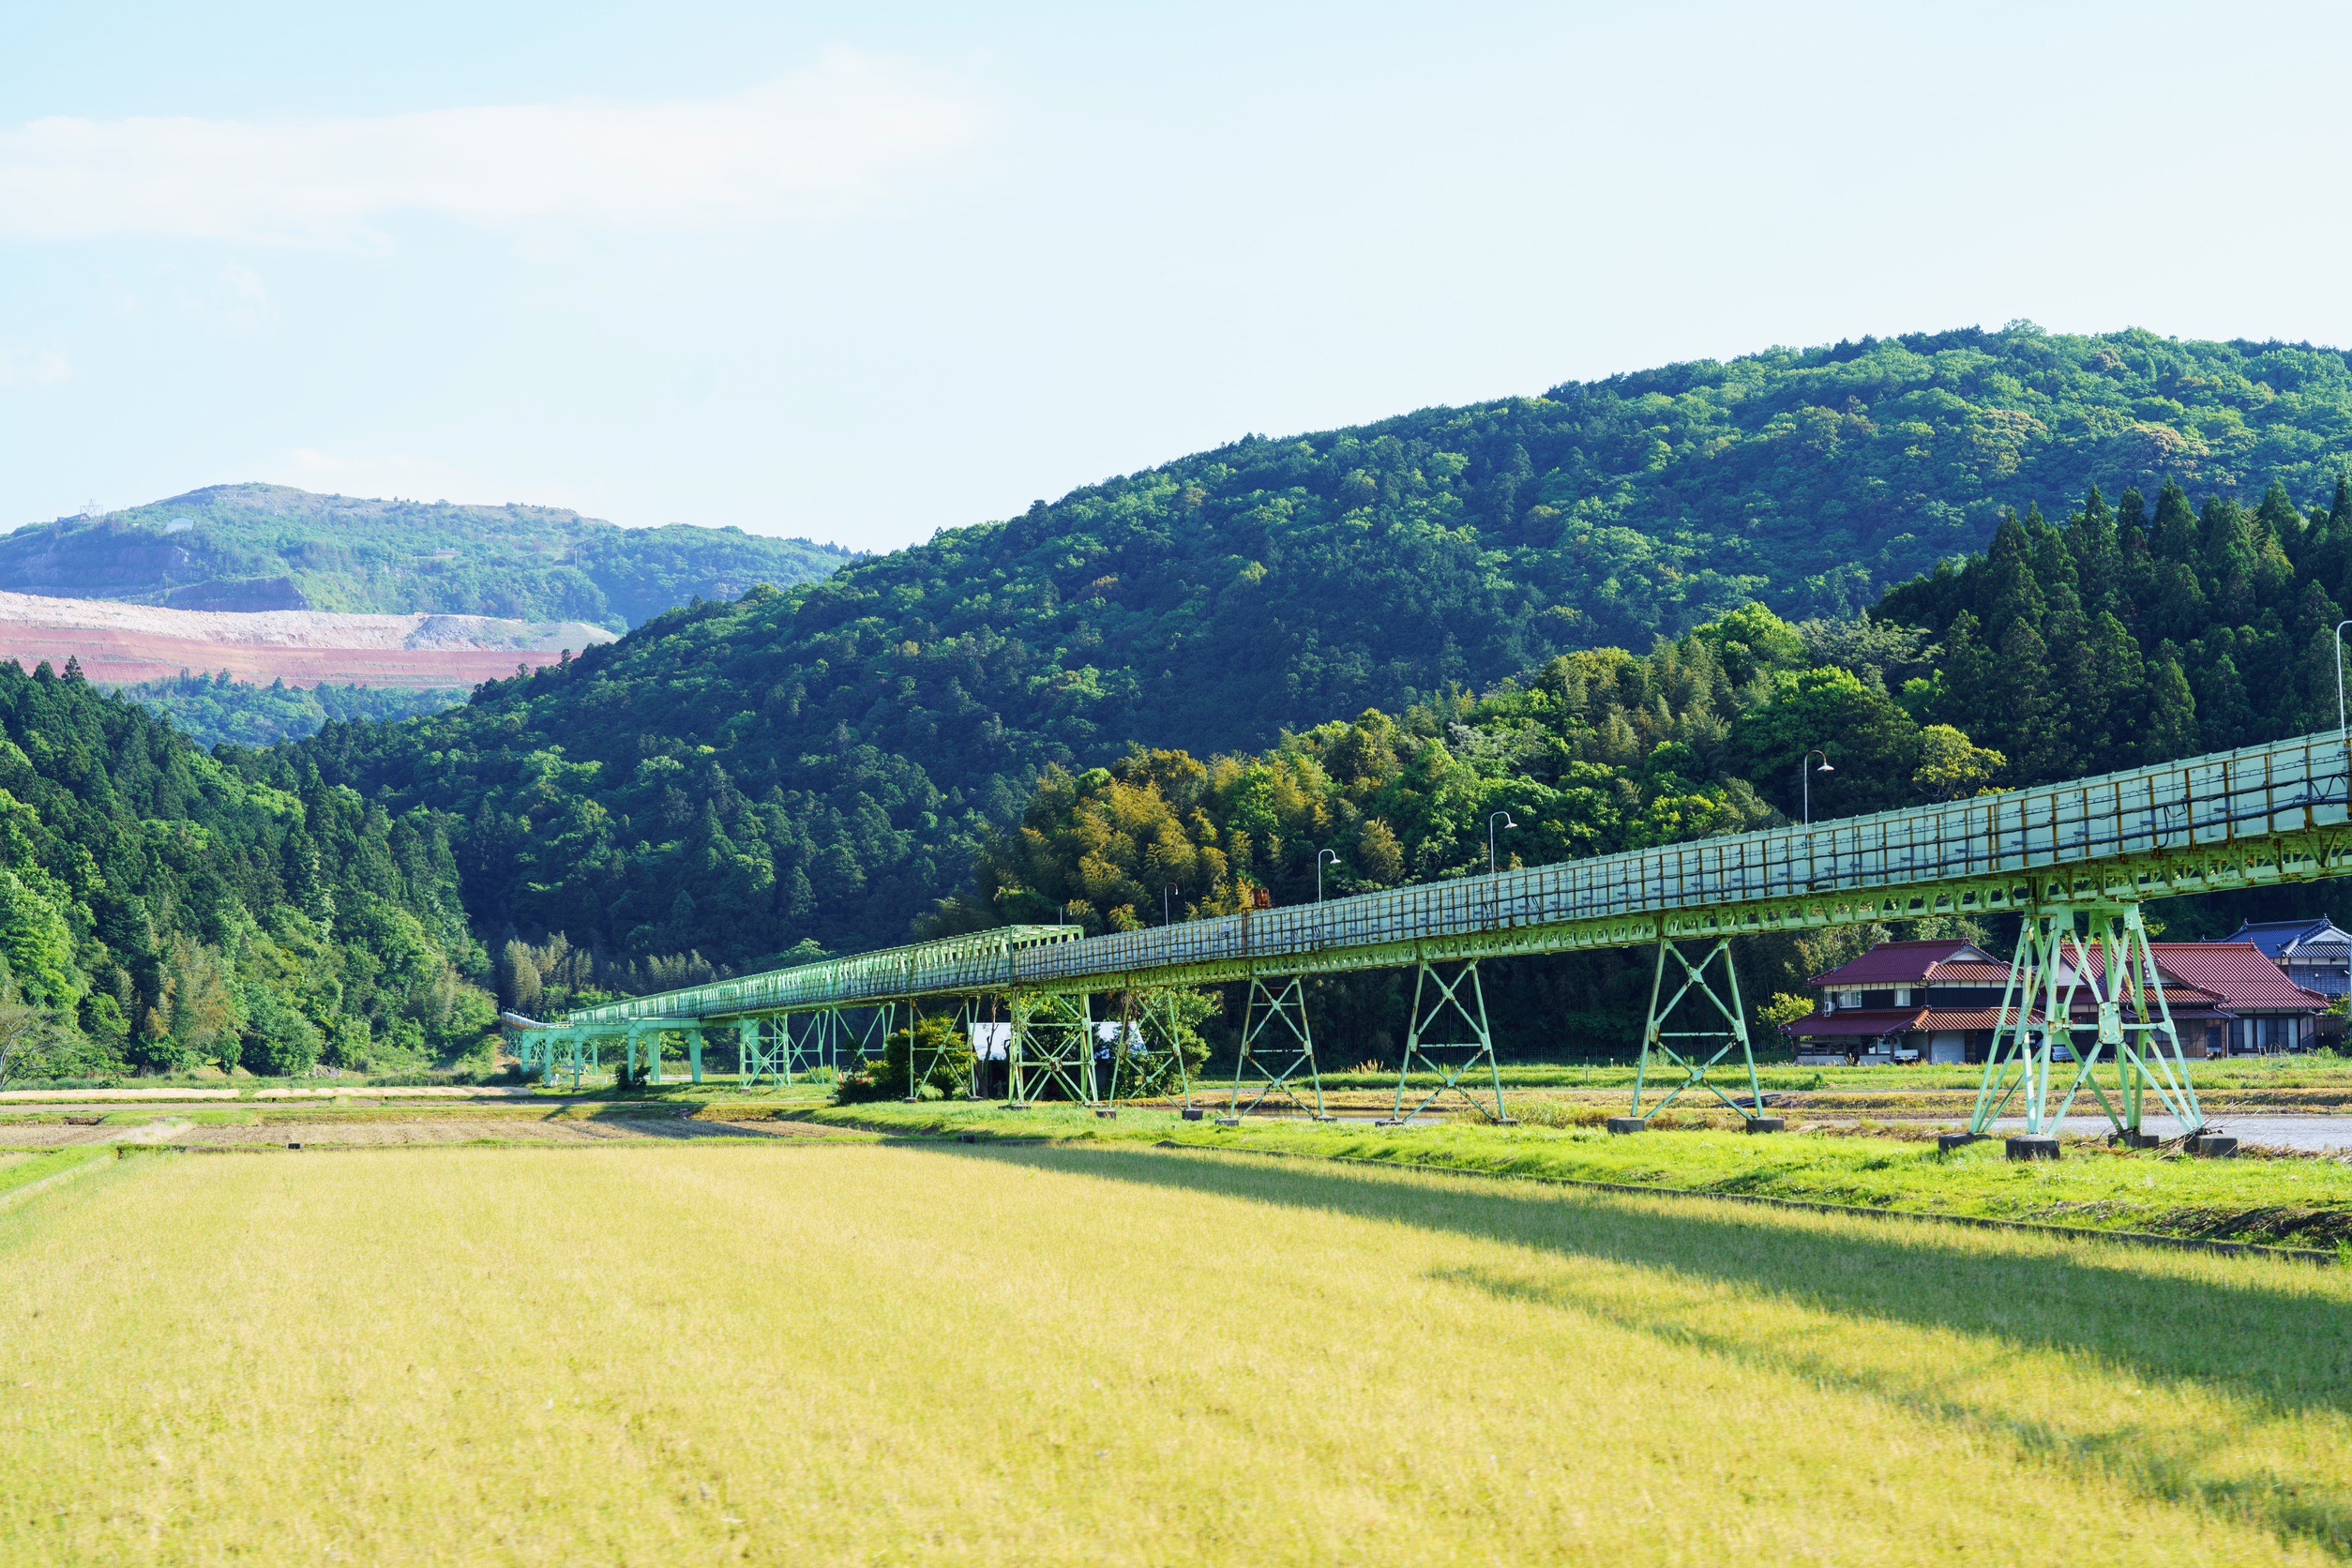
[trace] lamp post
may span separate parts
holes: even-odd
[[[1808,751],[1801,761],[1801,778],[1803,799],[1803,824],[1810,825],[1810,778],[1812,772],[1829,773],[1835,772],[1825,752],[1817,748]],[[1820,757],[1820,763],[1817,769],[1809,770],[1803,765],[1817,756]]]
[[[1332,849],[1324,849],[1319,852],[1316,866],[1317,886],[1316,902],[1320,903],[1323,896],[1323,867],[1327,858],[1332,865],[1337,866],[1341,858]]]
[[[1519,826],[1506,809],[1489,814],[1489,875],[1495,875],[1497,870],[1496,826],[1499,818],[1504,826],[1515,828]]]
[[[2343,636],[2344,626],[2352,625],[2352,620],[2338,622],[2334,629],[2335,657],[2339,701],[2339,722],[2340,737],[2347,733]]]
[[[1164,926],[1172,925],[1172,915],[1170,912],[1169,896],[1175,889],[1174,884],[1164,884],[1163,890]]]

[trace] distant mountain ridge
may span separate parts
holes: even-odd
[[[841,547],[681,524],[632,530],[562,508],[351,498],[259,483],[211,487],[102,516],[66,518],[0,535],[0,589],[54,597],[109,599],[197,611],[283,611],[477,615],[525,621],[582,621],[621,631],[691,600],[732,598],[762,583],[783,588],[821,579],[855,558]]]
[[[1790,619],[1851,617],[1894,584],[1985,546],[2007,506],[2070,508],[2091,486],[2253,504],[2276,481],[2292,508],[2324,507],[2352,459],[2352,355],[2306,345],[2182,341],[2142,331],[2065,338],[2025,324],[1767,353],[1557,387],[1544,397],[1415,412],[1354,429],[1239,443],[1085,488],[1006,520],[956,529],[799,589],[682,611],[572,661],[428,718],[389,728],[332,726],[304,745],[325,776],[400,806],[426,805],[468,820],[459,862],[480,930],[556,931],[620,957],[685,953],[739,965],[811,940],[832,950],[896,942],[932,902],[965,886],[978,836],[1014,821],[1042,768],[1109,763],[1135,744],[1207,753],[1262,750],[1288,731],[1489,689],[1561,654],[1614,644],[1638,650],[1758,600]]]

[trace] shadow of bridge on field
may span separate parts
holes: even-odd
[[[1576,1189],[1193,1151],[988,1145],[927,1145],[941,1157],[988,1160],[1503,1243],[1560,1260],[1606,1262],[1699,1286],[1725,1285],[1837,1319],[1833,1334],[1762,1334],[1709,1315],[1701,1289],[1661,1307],[1654,1288],[1636,1291],[1597,1271],[1538,1279],[1477,1266],[1439,1272],[1437,1277],[1495,1297],[1574,1313],[1754,1369],[1882,1402],[1920,1418],[2005,1441],[2062,1470],[2089,1471],[2162,1502],[2189,1502],[2254,1522],[2338,1557],[2352,1558],[2352,1291],[2307,1265],[2231,1259],[2218,1271],[2183,1267],[2186,1258],[2100,1243],[2052,1243],[1922,1224],[1909,1227]],[[1971,1384],[1997,1368],[2015,1375],[2019,1352],[2047,1352],[2129,1377],[2181,1400],[2149,1421],[2057,1418],[2003,1408]],[[2238,1455],[2248,1425],[2288,1426],[2315,1418],[2338,1428],[2345,1470],[2284,1472],[2259,1447]],[[1962,1335],[1967,1343],[1948,1371],[1871,1365],[1866,1336],[1889,1327]]]

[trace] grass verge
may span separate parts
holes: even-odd
[[[1895,1212],[2337,1251],[2352,1241],[2352,1164],[2330,1159],[2251,1157],[2217,1162],[2073,1142],[2058,1163],[2011,1163],[1997,1139],[1947,1154],[1916,1140],[1693,1131],[1620,1138],[1580,1128],[1494,1127],[1463,1123],[1392,1129],[1266,1120],[1231,1130],[1155,1111],[1123,1109],[1115,1121],[1066,1107],[1008,1112],[989,1106],[836,1107],[798,1113],[827,1123],[921,1136],[1051,1139],[1095,1143],[1168,1143],[1513,1177],[1767,1198]]]

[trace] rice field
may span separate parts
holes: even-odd
[[[812,1140],[124,1155],[0,1214],[0,1559],[29,1562],[1289,1562],[2171,1560],[2322,1562],[2352,1552],[2352,1272],[1389,1170],[1129,1145],[992,1147]]]

